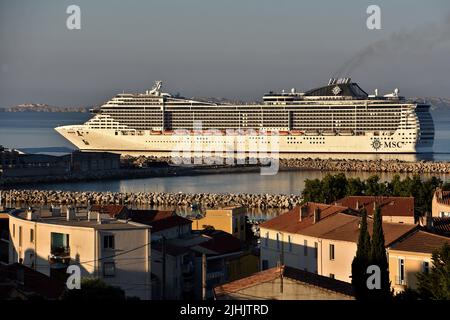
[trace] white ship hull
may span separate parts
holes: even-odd
[[[276,153],[396,153],[429,153],[433,151],[433,140],[421,141],[417,139],[417,131],[400,129],[391,135],[368,133],[361,135],[342,136],[338,135],[279,135],[275,136],[265,135],[193,135],[165,134],[155,135],[148,131],[123,134],[120,130],[92,129],[84,125],[58,127],[54,129],[80,150],[91,151],[106,151],[122,153],[132,152],[135,154],[139,152],[145,153],[150,152],[220,152],[255,153],[259,152]]]

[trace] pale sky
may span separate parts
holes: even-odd
[[[370,93],[377,87],[381,93],[390,92],[397,86],[403,96],[435,96],[450,97],[450,2],[446,0],[417,1],[407,0],[388,1],[384,0],[309,1],[287,0],[158,0],[152,1],[120,0],[0,0],[0,106],[6,107],[29,102],[66,106],[101,104],[122,90],[136,92],[151,88],[154,80],[163,80],[165,90],[173,93],[180,92],[183,96],[226,97],[232,99],[259,100],[266,91],[296,88],[302,92],[327,83],[329,77],[360,52],[366,53],[363,59],[354,58],[356,65],[348,75]],[[67,30],[66,25],[66,7],[72,3],[81,7],[81,30]],[[374,3],[381,7],[381,30],[369,30],[366,26],[367,6]]]

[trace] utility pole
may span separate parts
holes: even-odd
[[[206,254],[203,253],[202,256],[202,300],[206,300],[206,277],[207,269]]]
[[[284,235],[285,234],[281,233],[281,245],[280,262],[280,293],[283,293],[283,289],[284,289],[283,285],[283,281],[284,263]]]
[[[166,294],[166,241],[165,236],[162,236],[162,294],[161,296],[163,300],[165,300]]]

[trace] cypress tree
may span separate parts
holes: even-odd
[[[385,243],[384,234],[382,226],[382,218],[381,211],[379,207],[377,207],[374,214],[373,219],[373,226],[372,241],[370,259],[370,265],[377,265],[380,269],[381,290],[376,289],[370,290],[369,294],[371,299],[382,300],[387,300],[391,297],[390,282],[389,277],[388,262],[385,247]]]
[[[370,261],[371,247],[370,235],[369,235],[367,227],[367,211],[363,208],[360,213],[361,217],[358,242],[356,255],[353,260],[352,265],[352,284],[354,288],[356,297],[359,300],[366,300],[368,297],[368,289],[366,284],[367,276],[366,271]]]

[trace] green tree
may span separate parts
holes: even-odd
[[[386,188],[386,187],[383,183],[379,183],[380,179],[378,175],[371,175],[366,181],[366,195],[374,196],[379,195],[385,194]]]
[[[381,300],[387,300],[392,297],[391,293],[389,276],[388,263],[385,246],[385,241],[383,229],[382,224],[382,217],[380,208],[376,208],[373,218],[373,224],[372,241],[370,259],[370,265],[377,265],[380,269],[381,274],[380,275],[381,289],[376,289],[370,290],[370,299]]]
[[[364,209],[362,209],[360,215],[361,215],[361,219],[359,231],[359,235],[356,255],[352,262],[352,284],[355,290],[355,295],[358,300],[365,300],[368,298],[367,275],[366,271],[370,261],[371,247],[371,242],[369,233],[367,227],[367,211]]]
[[[350,178],[347,180],[347,184],[346,195],[351,196],[349,195],[359,196],[364,194],[365,192],[365,184],[359,177],[357,178]]]
[[[342,198],[346,196],[347,186],[347,180],[344,173],[340,173],[335,175],[330,174],[326,174],[326,175],[322,180],[322,189],[323,197],[326,203],[330,203]]]
[[[322,185],[322,181],[318,179],[306,179],[305,182],[305,186],[302,193],[303,200],[307,202],[320,202],[324,203],[325,199],[323,195]]]
[[[441,300],[450,300],[450,246],[448,242],[442,247],[432,253],[432,266],[429,273],[420,273],[417,275],[418,283],[418,290],[422,298],[426,299]]]
[[[118,287],[112,286],[99,279],[95,278],[83,278],[81,281],[81,289],[74,289],[66,291],[62,298],[64,300],[81,300],[85,301],[98,300],[124,300],[126,299],[124,291]]]

